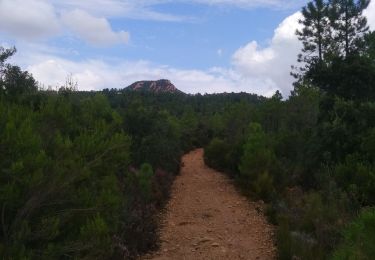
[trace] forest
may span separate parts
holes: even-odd
[[[180,159],[183,154],[195,148],[204,147],[206,164],[232,177],[241,192],[251,199],[262,200],[267,204],[267,219],[277,226],[276,240],[279,259],[372,259],[375,254],[375,33],[370,31],[363,13],[370,0],[312,0],[302,10],[301,30],[296,32],[304,46],[291,73],[295,78],[294,89],[288,98],[277,92],[270,98],[244,93],[202,94],[190,95],[182,93],[155,93],[113,88],[95,92],[78,91],[70,81],[57,91],[40,89],[37,82],[30,73],[6,61],[17,52],[15,48],[0,48],[0,258],[5,259],[131,259],[156,248],[158,244],[158,214],[168,200],[172,183],[180,168]]]

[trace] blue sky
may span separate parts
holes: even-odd
[[[298,12],[307,1],[303,0],[173,0],[26,0],[0,0],[0,44],[4,46],[16,45],[18,52],[13,61],[29,71],[43,84],[55,88],[62,85],[70,73],[77,82],[81,90],[96,90],[113,87],[122,88],[137,80],[151,80],[168,77],[180,89],[189,93],[237,92],[242,91],[270,96],[277,90],[281,90],[284,95],[288,95],[291,88],[290,65],[295,64],[300,45],[294,34],[301,16]],[[375,25],[375,8],[373,2],[366,14],[371,25]]]

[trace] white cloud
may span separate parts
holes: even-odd
[[[48,36],[58,33],[60,28],[58,18],[52,5],[48,1],[36,0],[0,0],[0,30],[17,37],[30,39]]]
[[[234,66],[244,77],[249,79],[254,78],[270,86],[280,90],[284,95],[288,95],[292,87],[293,78],[290,75],[291,68],[290,66],[296,63],[297,56],[302,46],[295,34],[296,29],[299,27],[298,21],[301,17],[301,13],[298,12],[288,17],[280,24],[276,30],[269,46],[265,48],[260,48],[257,42],[253,41],[242,47],[235,52],[232,58],[232,62]]]
[[[249,72],[258,74],[261,73],[267,73],[269,72],[265,65],[266,65],[275,59],[276,54],[274,49],[270,47],[263,49],[259,49],[258,43],[256,41],[252,41],[245,46],[236,51],[233,56],[233,62],[236,67],[241,71],[245,73]]]
[[[155,80],[163,78],[168,78],[180,89],[188,93],[206,92],[208,93],[230,91],[237,91],[238,85],[226,78],[217,76],[213,73],[196,70],[181,70],[165,66],[153,64],[145,61],[125,62],[114,64],[111,62],[105,62],[97,60],[90,60],[79,62],[75,62],[54,57],[40,57],[41,62],[34,65],[30,65],[28,69],[33,75],[38,80],[47,86],[57,87],[63,85],[67,76],[71,74],[73,79],[77,80],[80,90],[99,90],[105,88],[123,88],[138,80]]]
[[[375,0],[371,1],[368,7],[364,12],[364,15],[367,17],[369,26],[370,26],[371,30],[375,30]]]
[[[184,70],[162,65],[155,64],[145,61],[133,61],[135,62],[124,61],[117,63],[113,61],[105,62],[97,60],[89,60],[78,62],[72,61],[51,56],[47,57],[39,57],[26,69],[32,73],[34,77],[46,86],[58,87],[63,85],[67,76],[72,75],[73,79],[77,81],[79,90],[100,90],[104,88],[123,88],[136,81],[143,80],[155,80],[163,78],[170,79],[178,88],[186,93],[207,93],[242,92],[254,93],[267,96],[273,95],[277,89],[272,81],[254,78],[246,78],[234,70],[221,68],[213,68],[206,71],[200,70]]]
[[[47,84],[46,85],[55,87],[56,86],[61,86],[63,83],[65,78],[69,75],[69,71],[67,71],[63,64],[62,64],[58,61],[54,59],[49,59],[45,61],[38,64],[33,65],[28,68],[29,72],[33,74],[33,76],[43,84]]]
[[[278,89],[270,82],[260,80],[252,78],[245,78],[240,74],[234,70],[221,68],[212,68],[206,71],[190,69],[185,70],[152,63],[145,61],[116,61],[112,60],[108,61],[95,60],[75,61],[60,58],[48,54],[44,55],[30,55],[21,57],[21,59],[30,61],[30,65],[25,68],[32,73],[35,78],[46,86],[59,87],[63,85],[68,75],[72,75],[73,79],[77,81],[79,90],[100,90],[104,88],[123,88],[136,81],[143,80],[155,80],[163,78],[169,79],[181,90],[187,93],[207,93],[238,92],[242,91],[247,92],[270,96]]]
[[[104,18],[98,18],[85,11],[76,9],[68,11],[53,5],[51,1],[43,0],[0,0],[0,32],[4,32],[17,39],[26,40],[37,40],[41,38],[45,38],[55,36],[64,32],[63,28],[69,29],[82,39],[94,45],[107,45],[121,43],[127,43],[129,39],[129,33],[124,31],[114,32],[108,20]]]
[[[63,23],[71,30],[81,38],[86,41],[94,45],[108,45],[120,43],[127,43],[129,39],[129,33],[124,31],[114,32],[111,27],[110,23],[104,18],[99,18],[95,17],[84,11],[77,9],[69,12],[63,13],[62,18]]]

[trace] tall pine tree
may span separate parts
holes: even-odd
[[[331,26],[334,31],[333,39],[334,39],[333,43],[336,45],[340,55],[347,57],[351,54],[358,52],[363,44],[365,35],[369,28],[367,24],[367,19],[362,14],[364,9],[368,7],[370,0],[330,0],[329,5],[329,14]]]
[[[302,54],[299,55],[299,61],[309,64],[322,63],[326,49],[327,43],[327,31],[328,27],[327,4],[322,0],[313,0],[306,5],[302,10],[303,19],[298,22],[303,25],[303,29],[296,32],[300,41],[302,41],[303,45]]]
[[[296,34],[303,45],[301,52],[298,56],[298,62],[304,64],[300,67],[291,66],[293,70],[291,74],[293,76],[297,79],[296,86],[302,83],[305,84],[311,84],[311,79],[308,75],[313,71],[319,71],[324,64],[324,61],[329,50],[331,38],[328,13],[328,4],[323,0],[311,0],[306,6],[302,8],[302,12],[303,18],[298,21],[302,26],[302,30],[297,30]]]

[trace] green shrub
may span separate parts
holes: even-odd
[[[277,231],[276,240],[277,241],[278,255],[280,260],[287,260],[292,259],[292,239],[290,233],[290,228],[288,220],[284,217],[285,218],[281,218],[278,220],[279,224]]]
[[[231,151],[231,146],[225,142],[226,141],[220,139],[214,138],[210,143],[205,149],[204,154],[204,158],[207,165],[213,168],[224,171],[225,170],[229,168],[228,162]]]
[[[343,233],[343,241],[335,251],[332,258],[339,260],[352,260],[350,259],[367,260],[374,259],[375,253],[375,208],[370,208],[362,211],[362,213],[351,223],[346,227]]]
[[[311,236],[306,233],[295,231],[292,230],[291,224],[289,224],[287,219],[282,219],[284,220],[279,220],[279,225],[276,238],[278,247],[278,256],[280,260],[301,259],[307,260],[324,259],[324,253],[315,240]]]
[[[272,175],[271,177],[268,172],[264,172],[259,175],[258,175],[256,179],[252,184],[253,190],[257,196],[266,200],[270,200],[272,195],[274,194],[274,188]]]
[[[267,138],[260,125],[256,123],[251,123],[249,127],[249,135],[243,149],[243,153],[239,167],[239,179],[240,184],[244,189],[253,191],[264,199],[269,199],[272,195],[274,190],[273,179],[274,178],[271,173],[277,174],[275,170],[276,159],[272,149],[270,149]]]
[[[69,255],[76,258],[109,258],[117,246],[113,241],[113,237],[121,232],[120,223],[124,217],[122,209],[125,202],[119,179],[127,170],[129,163],[130,138],[121,131],[121,121],[102,95],[92,97],[83,99],[76,104],[66,96],[52,96],[36,111],[28,107],[0,101],[0,150],[1,154],[0,167],[2,171],[0,183],[0,204],[2,208],[2,225],[3,231],[0,236],[1,258],[57,259]]]
[[[358,154],[348,155],[343,163],[337,164],[335,167],[335,177],[339,185],[345,189],[352,197],[362,205],[375,205],[375,169],[371,164],[364,162]]]
[[[139,185],[140,189],[141,195],[146,202],[150,201],[152,197],[152,191],[153,171],[152,166],[148,164],[142,164],[141,168],[137,175]]]

